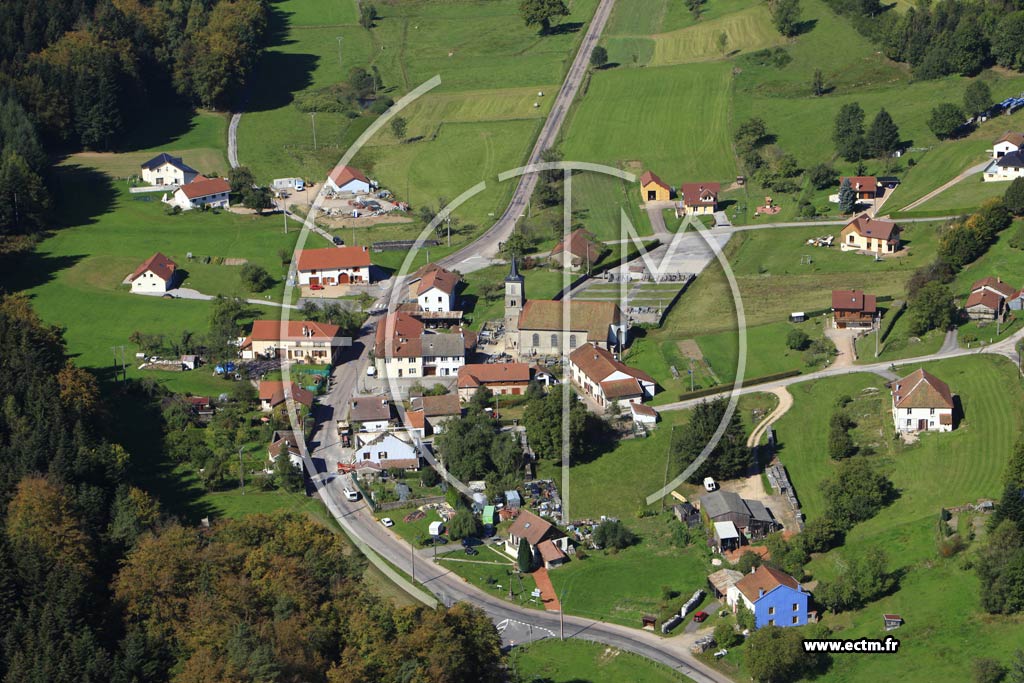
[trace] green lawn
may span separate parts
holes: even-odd
[[[999,277],[1016,287],[1024,286],[1024,251],[1010,247],[1009,243],[1015,234],[1024,224],[1024,220],[1018,220],[1015,224],[1000,234],[995,244],[992,245],[983,257],[963,268],[951,286],[954,294],[959,297],[965,297],[969,294],[972,283],[980,279],[991,276]]]
[[[784,39],[773,26],[767,6],[756,5],[747,9],[735,12],[685,28],[654,36],[654,50],[651,65],[658,66],[724,58],[717,42],[718,36],[723,33],[727,36],[725,55],[752,51],[784,43]]]
[[[588,91],[572,115],[564,132],[563,150],[566,159],[596,162],[625,167],[638,174],[647,169],[653,170],[669,185],[698,180],[715,181],[728,180],[737,174],[730,144],[729,123],[731,82],[730,64],[710,62],[680,66],[637,69],[616,69],[594,73]]]
[[[775,426],[781,445],[779,457],[786,466],[808,518],[819,515],[824,503],[819,484],[834,468],[826,452],[827,423],[838,395],[859,397],[852,406],[858,426],[854,440],[878,450],[871,460],[891,477],[900,497],[876,517],[853,528],[844,547],[814,560],[808,569],[817,579],[834,574],[837,558],[873,545],[887,548],[891,566],[905,570],[897,592],[859,611],[825,618],[840,638],[877,637],[881,632],[880,613],[899,612],[908,624],[901,629],[900,670],[907,681],[968,680],[972,658],[979,655],[974,643],[983,642],[1001,658],[1022,640],[1020,619],[983,616],[978,613],[978,585],[974,575],[956,558],[944,560],[936,556],[935,523],[939,509],[999,495],[1003,470],[1024,413],[1021,400],[1024,395],[1015,369],[1003,358],[973,357],[930,363],[924,367],[948,383],[962,403],[965,417],[954,433],[924,435],[917,445],[902,448],[890,439],[889,395],[879,378],[867,375],[852,375],[791,386],[796,404]],[[869,657],[845,659],[830,672],[830,680],[849,681],[872,680],[892,671],[891,664]],[[870,386],[877,390],[873,398],[862,391]]]
[[[975,209],[988,199],[995,197],[1002,198],[1010,184],[1009,182],[983,182],[981,173],[965,179],[954,185],[919,207],[921,211],[932,210],[947,210],[959,212],[965,209]]]
[[[548,639],[517,647],[512,652],[510,666],[525,680],[541,680],[553,683],[596,683],[626,681],[634,683],[672,683],[691,680],[681,674],[642,657],[597,643],[578,640],[567,640]]]

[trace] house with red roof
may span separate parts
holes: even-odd
[[[642,199],[644,202],[651,201],[669,201],[671,196],[671,187],[651,171],[647,170],[640,176],[640,183]]]
[[[971,320],[984,320],[989,321],[1002,320],[1009,309],[1011,300],[1016,298],[1018,290],[999,278],[990,276],[979,280],[972,284],[970,292],[963,307]]]
[[[412,274],[408,280],[409,292],[409,299],[415,301],[420,311],[428,313],[448,313],[457,310],[456,299],[456,293],[462,281],[459,275],[436,264],[427,264]]]
[[[628,366],[615,358],[609,350],[587,343],[571,353],[569,357],[568,373],[573,384],[586,396],[590,398],[601,408],[615,402],[623,404],[640,403],[645,399],[653,397],[656,387],[654,379],[645,372]]]
[[[458,369],[458,390],[459,398],[464,401],[470,400],[480,388],[485,387],[495,395],[523,395],[527,389],[535,371],[531,366],[525,363],[481,363],[479,364],[466,364]]]
[[[599,260],[605,246],[599,242],[593,235],[583,228],[575,229],[566,237],[559,241],[551,252],[551,260],[560,266],[565,267],[572,271],[578,271],[589,268]]]
[[[296,260],[296,269],[301,286],[329,286],[371,282],[371,262],[368,247],[342,246],[313,249],[307,249],[300,251]]]
[[[351,338],[341,336],[340,326],[312,321],[296,321],[258,320],[253,323],[251,332],[240,342],[240,351],[242,359],[275,358],[285,361],[327,364],[334,362],[338,351],[342,346],[351,346]]]
[[[132,292],[165,292],[174,288],[178,275],[176,263],[168,257],[159,252],[158,251],[138,266],[128,279],[131,284]]]
[[[1008,132],[996,140],[991,151],[991,155],[993,159],[998,159],[1008,154],[1024,150],[1024,133],[1020,132]]]
[[[857,199],[864,200],[873,200],[879,196],[879,183],[877,177],[871,176],[855,176],[848,178],[850,182],[851,187],[854,191]],[[840,177],[840,188],[842,185],[843,181],[847,179],[846,177]]]
[[[832,290],[832,301],[833,323],[837,329],[855,328],[870,329],[877,323],[878,315],[876,297],[859,290]]]
[[[684,183],[680,186],[679,195],[681,200],[677,205],[677,215],[709,215],[714,213],[717,207],[717,201],[720,190],[720,183],[705,182],[703,183]]]
[[[506,553],[514,558],[518,556],[520,544],[524,542],[528,543],[535,560],[542,564],[545,568],[550,569],[560,565],[567,561],[570,550],[569,539],[563,532],[550,522],[529,511],[521,509],[508,531],[504,546]]]
[[[437,332],[425,329],[421,320],[407,312],[397,311],[386,316],[378,323],[375,334],[374,357],[376,373],[383,378],[416,378],[438,376],[454,376],[464,364],[467,353],[476,346],[476,334],[456,327],[448,332]]]
[[[178,187],[170,197],[164,196],[163,202],[178,207],[183,211],[200,208],[230,208],[229,202],[230,184],[224,178],[209,178],[198,175],[190,182]]]
[[[842,251],[855,251],[878,255],[890,255],[899,251],[901,244],[901,228],[895,223],[890,221],[875,219],[865,213],[858,216],[845,226],[840,233],[840,247]]]
[[[904,377],[896,380],[889,385],[892,393],[892,413],[896,430],[903,433],[911,433],[923,431],[933,431],[948,432],[953,430],[954,399],[949,387],[946,383],[921,368]]]
[[[806,625],[808,621],[809,592],[805,591],[797,580],[788,574],[767,565],[761,565],[727,588],[726,595],[726,603],[736,612],[742,604],[755,615],[755,628],[768,626],[788,627]]]
[[[373,185],[369,179],[359,170],[351,166],[339,164],[332,169],[325,183],[325,187],[329,190],[338,193],[364,194],[370,192]]]
[[[268,412],[287,401],[291,401],[308,409],[312,407],[314,396],[311,392],[298,386],[295,382],[273,381],[259,381],[258,392],[261,410]]]

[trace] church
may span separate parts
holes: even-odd
[[[509,275],[505,279],[505,346],[509,353],[522,359],[537,356],[567,356],[575,349],[589,343],[600,348],[618,351],[627,344],[627,324],[619,306],[613,302],[583,301],[526,300],[525,279],[518,271],[516,260],[513,258]],[[568,308],[569,317],[568,326],[563,319],[563,308]]]

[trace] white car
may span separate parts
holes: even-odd
[[[394,526],[394,522],[391,518],[387,517],[385,517],[380,519],[380,521],[385,527],[389,528]]]
[[[711,492],[715,491],[718,487],[715,481],[712,477],[706,477],[703,482],[704,487],[706,491]]]

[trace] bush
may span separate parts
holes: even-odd
[[[1016,178],[1010,185],[1004,194],[1003,200],[1005,205],[1010,212],[1017,216],[1024,216],[1024,178]]]
[[[272,286],[274,282],[273,278],[269,274],[263,267],[255,264],[247,263],[241,267],[240,275],[243,285],[251,291],[256,292],[260,292],[264,291]]]
[[[828,164],[820,163],[808,170],[808,177],[813,187],[818,190],[826,189],[834,186],[838,181],[838,175],[834,167]]]
[[[438,485],[441,480],[440,474],[432,467],[426,467],[420,474],[420,484],[424,487],[433,487]]]
[[[1008,668],[993,658],[982,657],[974,660],[972,680],[976,683],[999,683],[1003,681],[1008,672]]]
[[[740,634],[736,632],[735,628],[731,623],[723,621],[716,626],[714,630],[714,639],[719,648],[730,648],[736,645],[740,642],[741,638]]]
[[[610,550],[621,550],[635,543],[637,537],[619,521],[605,521],[594,529],[592,541],[599,547]]]

